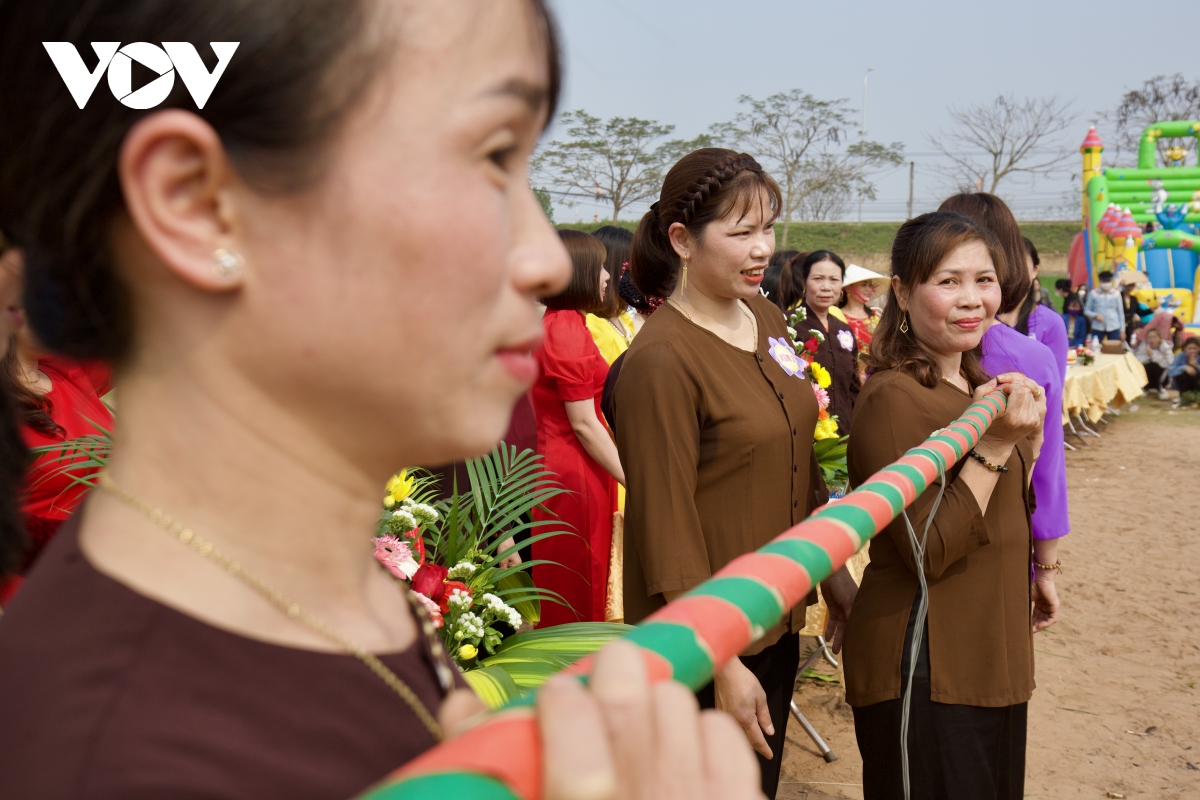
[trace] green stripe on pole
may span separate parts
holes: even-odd
[[[819,546],[812,542],[800,539],[775,540],[762,548],[757,552],[780,555],[793,561],[802,567],[808,574],[814,586],[819,582],[817,576],[822,575],[827,576],[833,572],[832,560],[826,552]]]
[[[628,634],[625,638],[638,646],[660,655],[672,665],[673,678],[696,690],[710,682],[714,669],[711,654],[701,644],[694,630],[682,624],[652,620],[644,623]]]
[[[690,596],[710,596],[723,599],[740,608],[753,624],[763,624],[768,620],[777,619],[787,610],[781,607],[779,596],[760,581],[752,578],[736,576],[712,579],[686,593]]]
[[[418,776],[385,786],[380,787],[361,796],[358,800],[412,800],[416,798],[468,798],[472,800],[517,800],[517,796],[500,780],[469,772],[445,772]]]
[[[872,481],[859,488],[867,489],[884,498],[888,503],[893,512],[893,516],[898,516],[904,507],[904,496],[899,488],[891,484],[880,481]]]
[[[883,472],[895,473],[904,477],[913,485],[918,496],[928,487],[924,477],[920,471],[911,465],[897,463],[884,468]]]
[[[860,541],[869,537],[876,525],[869,512],[856,505],[838,502],[825,505],[820,514],[821,518],[836,520],[850,527],[858,536]]]

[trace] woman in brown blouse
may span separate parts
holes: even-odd
[[[516,401],[534,382],[541,327],[535,299],[562,291],[570,274],[566,253],[529,187],[526,164],[554,108],[559,73],[553,27],[541,0],[473,2],[472,15],[444,2],[178,0],[168,5],[106,0],[67,0],[49,5],[0,3],[0,228],[26,249],[25,304],[31,326],[48,349],[115,362],[121,419],[103,484],[49,546],[0,625],[0,798],[301,798],[341,800],[357,795],[446,736],[482,706],[454,674],[406,589],[375,562],[371,540],[386,478],[400,466],[474,457],[495,447]],[[538,697],[545,797],[753,797],[759,793],[754,761],[738,727],[722,714],[701,715],[687,689],[669,682],[650,687],[636,650],[621,643],[599,653],[588,690],[571,678],[550,683]],[[81,109],[39,42],[102,41],[112,29],[133,40],[241,42],[202,110],[180,80],[160,109],[131,108],[100,91]]]
[[[779,207],[779,188],[750,156],[720,149],[703,149],[686,156],[668,173],[659,199],[642,220],[634,237],[631,271],[641,293],[670,298],[645,325],[625,355],[614,396],[617,445],[627,479],[624,597],[626,622],[637,623],[673,597],[694,587],[733,559],[761,546],[800,520],[827,498],[811,448],[818,408],[809,381],[798,373],[781,312],[757,292],[774,245],[773,222]],[[775,796],[790,700],[799,658],[798,633],[805,609],[798,607],[789,618],[765,633],[740,659],[734,659],[700,695],[702,705],[726,709],[736,717],[760,754],[765,794]],[[834,622],[842,618],[855,586],[844,570],[826,586]]]
[[[848,701],[854,708],[856,734],[864,764],[864,796],[870,800],[903,798],[901,745],[902,695],[913,670],[907,756],[913,798],[1020,798],[1023,793],[1026,705],[1034,688],[1031,615],[1031,544],[1029,474],[1041,446],[1041,423],[1045,410],[1041,388],[1023,376],[1008,373],[990,381],[979,366],[983,321],[991,318],[1002,298],[998,279],[1006,265],[993,235],[963,216],[938,211],[915,218],[900,228],[892,248],[892,288],[867,359],[871,374],[859,399],[847,452],[851,485],[858,485],[959,416],[975,399],[1002,385],[1009,395],[1007,409],[991,426],[971,454],[947,473],[944,494],[930,519],[940,489],[936,483],[906,510],[916,536],[925,540],[924,560],[918,565],[903,516],[870,542],[870,559],[847,626],[844,659]],[[921,588],[918,569],[928,583],[928,615],[913,663]]]
[[[838,417],[838,432],[845,437],[850,431],[855,404],[860,390],[857,366],[857,341],[849,325],[832,312],[843,295],[842,286],[845,274],[845,265],[840,257],[828,250],[819,250],[805,256],[795,271],[803,282],[803,307],[807,315],[805,327],[821,331],[825,339],[818,344],[814,359],[830,373],[831,381],[828,391],[830,399],[828,412]],[[799,333],[802,338],[809,334],[803,328]]]

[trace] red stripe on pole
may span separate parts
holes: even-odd
[[[896,517],[891,505],[886,498],[880,495],[871,493],[865,493],[859,497],[858,507],[868,512],[877,529],[883,529]]]
[[[671,622],[684,625],[694,631],[699,639],[712,655],[714,664],[722,665],[747,647],[754,637],[751,624],[745,613],[735,605],[719,597],[704,595],[686,595],[677,599],[655,613],[654,622]],[[762,582],[762,577],[755,577],[756,581]]]
[[[857,551],[858,547],[849,528],[834,519],[811,517],[804,522],[788,530],[779,538],[792,538],[812,542],[826,552],[835,565],[841,565]]]
[[[901,493],[905,508],[914,501],[916,494],[915,487],[910,479],[903,473],[889,471],[887,472],[878,472],[870,479],[870,483],[882,483],[893,487]]]
[[[504,783],[523,800],[535,800],[541,796],[542,748],[533,709],[524,708],[503,712],[488,719],[486,723],[454,737],[454,747],[437,747],[411,761],[392,775],[390,779],[400,779],[408,776],[444,772],[472,772],[496,778]]]
[[[784,608],[792,608],[802,601],[813,588],[807,572],[803,567],[791,559],[777,554],[752,552],[739,557],[728,564],[722,571],[723,576],[745,577],[763,581],[785,592],[782,596]]]

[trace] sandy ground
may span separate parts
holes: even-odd
[[[1037,688],[1030,705],[1026,797],[1200,799],[1200,535],[1200,410],[1172,410],[1166,403],[1144,399],[1100,431],[1102,438],[1080,446],[1067,459],[1073,533],[1059,546],[1064,572],[1058,584],[1063,608],[1058,624],[1035,637]],[[780,799],[862,798],[861,762],[854,740],[852,716],[838,686],[804,680],[797,685],[796,702],[839,757],[827,765],[794,719],[789,726]]]

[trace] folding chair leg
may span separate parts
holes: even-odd
[[[817,637],[820,650],[824,658],[833,668],[837,669],[839,666],[838,659],[833,655],[822,635]]]
[[[1098,432],[1088,427],[1083,418],[1082,415],[1078,415],[1077,418],[1080,426],[1087,435],[1095,436],[1097,439],[1102,438]]]
[[[790,709],[792,714],[818,748],[827,764],[837,760],[837,756],[829,747],[812,725],[800,711],[793,699],[790,705]]]

